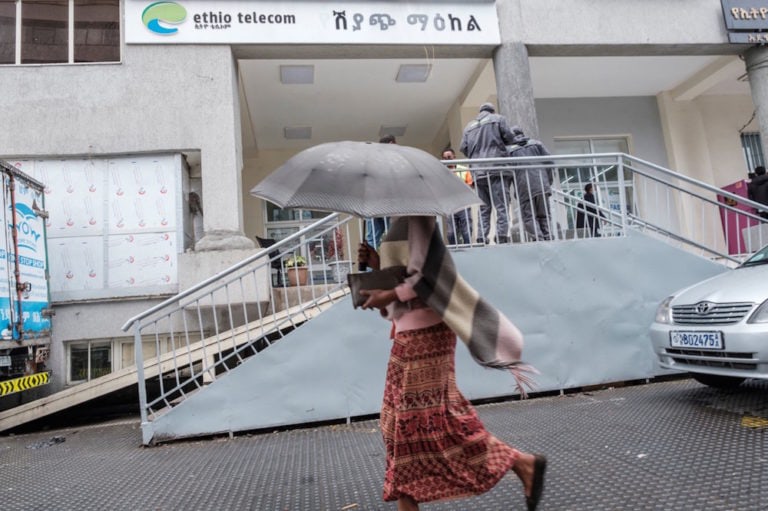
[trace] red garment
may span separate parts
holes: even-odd
[[[518,451],[505,444],[486,431],[475,410],[459,391],[455,381],[455,354],[456,336],[447,325],[441,323],[430,327],[396,333],[388,366],[381,416],[381,426],[386,452],[386,468],[383,496],[385,501],[393,501],[406,494],[419,503],[480,494],[490,489],[511,469],[519,455]]]

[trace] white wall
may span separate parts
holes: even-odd
[[[666,150],[662,133],[658,106],[655,97],[617,97],[608,98],[537,99],[535,104],[540,128],[541,140],[546,146],[551,148],[555,137],[584,136],[600,136],[607,135],[618,136],[629,135],[632,153],[637,156],[663,166],[667,166]]]
[[[124,46],[122,64],[82,65],[4,66],[0,75],[0,114],[4,120],[4,128],[0,132],[0,158],[23,157],[44,158],[200,151],[202,160],[203,198],[206,230],[242,231],[241,197],[240,124],[236,92],[235,64],[229,46]],[[98,339],[129,336],[119,330],[126,320],[157,303],[157,297],[127,302],[78,302],[74,304],[55,303],[51,365],[54,372],[50,391],[62,387],[65,367],[62,342],[77,339]],[[198,281],[218,271],[221,267],[202,268],[192,260],[189,268],[196,268]]]
[[[615,54],[649,55],[659,51],[660,46],[666,46],[666,50],[680,54],[717,54],[712,49],[717,46],[725,53],[735,53],[742,50],[729,46],[723,20],[720,0],[613,0],[501,0],[497,2],[501,26],[510,28],[502,31],[502,41],[523,41],[532,55],[563,54],[593,54],[599,46],[602,55]],[[570,47],[567,53],[563,53],[563,46]]]
[[[193,149],[201,149],[206,230],[241,230],[240,208],[223,208],[215,206],[225,197],[239,199],[239,175],[242,164],[240,160],[239,113],[236,100],[234,63],[229,46],[123,46],[123,64],[86,65],[6,66],[0,74],[0,113],[6,125],[0,132],[0,154],[4,157],[18,156],[43,157],[93,155],[132,154],[150,152],[177,152]]]
[[[750,122],[754,112],[754,106],[750,96],[700,96],[694,102],[700,113],[703,123],[706,146],[712,168],[711,180],[706,180],[715,186],[721,187],[746,178],[747,169],[739,135],[741,129],[747,132],[754,132],[759,131],[759,126],[755,118]],[[693,177],[697,177],[695,169],[685,169]],[[681,151],[686,148],[676,148]]]

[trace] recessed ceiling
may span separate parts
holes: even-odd
[[[720,58],[720,56],[661,56],[646,57],[541,57],[531,58],[531,69],[535,98],[599,97],[640,96],[654,96],[662,91],[671,90],[703,68]],[[735,79],[728,89],[738,88]]]
[[[267,60],[239,60],[239,67],[243,96],[244,148],[247,156],[257,149],[266,150],[277,149],[298,150],[321,143],[340,140],[379,140],[382,127],[408,127],[404,135],[397,138],[399,143],[423,147],[431,146],[445,124],[447,114],[458,101],[466,100],[464,106],[475,107],[495,94],[495,80],[489,59],[425,59]],[[721,56],[649,57],[532,57],[530,63],[535,98],[652,96],[680,85],[717,60]],[[749,94],[748,82],[737,80],[744,70],[712,84],[703,94]],[[314,84],[286,85],[281,83],[280,66],[306,71],[311,67]],[[310,139],[286,139],[283,128],[302,127],[311,130]],[[403,68],[421,77],[428,76],[425,82],[399,83],[396,78]]]
[[[379,140],[380,127],[408,127],[404,137],[397,140],[405,145],[430,145],[445,121],[446,114],[467,85],[468,80],[485,61],[478,59],[446,59],[432,63],[427,82],[399,83],[395,80],[402,64],[424,64],[423,60],[387,59],[365,60],[315,60],[309,61],[241,60],[239,66],[247,110],[244,114],[249,116],[255,141],[244,141],[245,148],[254,145],[260,149],[302,149],[311,145],[340,140]],[[280,83],[278,67],[282,65],[314,65],[314,85],[284,85]],[[310,141],[285,140],[282,129],[287,126],[308,126],[312,128],[312,137]]]

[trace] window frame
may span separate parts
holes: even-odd
[[[106,61],[84,62],[75,60],[75,6],[76,0],[67,0],[68,5],[67,34],[67,62],[35,63],[22,63],[23,25],[22,13],[24,0],[15,0],[16,11],[15,16],[14,63],[0,64],[0,67],[5,66],[40,66],[63,65],[88,65],[121,64],[123,56],[123,28],[121,2],[118,2],[118,28],[119,32],[118,55],[117,60],[111,61]]]
[[[110,371],[105,374],[110,374],[119,369],[115,365],[115,341],[112,339],[79,339],[65,342],[66,350],[66,367],[65,372],[66,376],[65,385],[76,385],[88,382],[98,377],[92,376],[92,349],[95,347],[109,347],[109,361]],[[76,347],[81,348],[84,346],[87,350],[86,379],[74,379],[72,373],[73,362],[72,359],[72,349]]]
[[[565,193],[571,193],[579,201],[583,196],[583,187],[588,182],[592,182],[594,186],[594,192],[598,206],[618,211],[617,205],[621,198],[617,199],[618,195],[624,194],[627,208],[631,211],[637,208],[637,201],[634,195],[634,185],[631,173],[625,169],[623,179],[623,190],[617,175],[615,179],[608,179],[607,171],[595,172],[589,166],[578,168],[578,180],[572,184],[557,183]],[[623,141],[626,145],[626,154],[632,154],[633,149],[632,138],[631,134],[609,134],[605,135],[594,135],[553,137],[552,153],[556,155],[567,154],[558,151],[557,146],[558,142],[579,142],[586,143],[588,147],[588,152],[582,155],[596,154],[595,143],[602,141]],[[569,228],[575,227],[575,218],[569,209],[567,221]],[[582,181],[581,170],[585,170],[592,178]],[[610,230],[605,226],[606,231]]]
[[[754,172],[754,168],[757,166],[765,166],[765,158],[763,152],[760,132],[749,131],[751,132],[740,132],[740,142],[744,156],[748,174]]]

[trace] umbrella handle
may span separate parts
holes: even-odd
[[[362,241],[365,242],[366,236],[366,231],[367,219],[363,219],[362,224]],[[367,262],[358,262],[358,271],[363,272],[367,271],[368,267]]]

